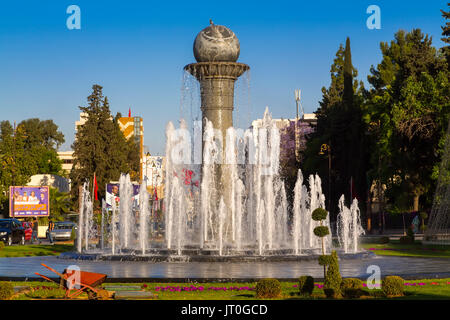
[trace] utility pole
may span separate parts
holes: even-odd
[[[327,152],[328,158],[328,209],[331,213],[331,142],[327,143],[329,144],[322,144],[321,147],[319,154],[321,155],[325,155],[325,152]]]
[[[300,105],[302,113],[302,118],[304,114],[303,111],[303,107],[302,107],[300,102],[301,98],[301,91],[300,89],[296,89],[295,91],[296,111],[295,134],[295,150],[296,160],[299,161],[299,155],[300,143],[299,134],[300,136],[299,129],[299,105]]]

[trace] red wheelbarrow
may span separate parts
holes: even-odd
[[[65,269],[62,274],[58,272],[52,268],[42,263],[42,265],[60,277],[60,281],[59,286],[66,290],[65,297],[71,299],[76,297],[85,292],[87,293],[89,299],[107,299],[109,295],[108,291],[100,288],[97,288],[107,279],[107,275],[103,274],[81,271],[70,269]],[[43,275],[36,272],[35,274],[49,281],[53,282],[58,283],[47,277]],[[79,275],[74,274],[79,271]]]

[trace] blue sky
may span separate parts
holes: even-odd
[[[321,88],[330,82],[329,69],[340,43],[344,43],[347,36],[351,39],[353,65],[358,69],[360,79],[365,82],[371,65],[377,65],[381,58],[379,47],[380,41],[391,41],[396,30],[418,28],[433,37],[433,44],[437,47],[443,46],[440,27],[445,23],[439,10],[446,8],[446,1],[364,1],[228,1],[99,1],[63,0],[23,1],[3,1],[0,11],[0,120],[20,121],[29,118],[53,119],[65,136],[66,142],[59,150],[69,150],[74,138],[74,124],[79,118],[79,105],[87,105],[86,97],[91,93],[92,84],[102,84],[104,95],[108,96],[112,113],[120,112],[125,116],[131,106],[132,114],[144,118],[145,142],[152,154],[163,154],[165,141],[164,129],[167,121],[177,121],[181,114],[182,67],[194,61],[192,46],[197,33],[208,25],[210,19],[233,30],[240,40],[241,50],[239,61],[250,65],[249,108],[243,110],[253,118],[259,118],[267,105],[275,117],[295,117],[294,89],[301,88],[305,112],[315,112],[321,99]],[[70,30],[66,27],[67,7],[74,4],[81,8],[81,30]],[[367,7],[374,4],[381,8],[381,30],[370,30],[366,27]]]

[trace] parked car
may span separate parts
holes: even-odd
[[[0,240],[4,242],[8,245],[12,245],[14,243],[19,243],[24,246],[25,242],[25,230],[22,224],[19,220],[12,218],[7,219],[0,219]]]
[[[56,222],[55,221],[53,230],[51,232],[52,238],[54,241],[61,240],[70,240],[72,232],[72,229],[74,229],[74,227],[76,232],[76,224],[73,222],[67,221],[63,221],[65,222]],[[48,231],[49,233],[48,229],[47,232],[46,236],[48,239]]]
[[[25,234],[25,241],[31,241],[32,237],[32,232],[33,232],[31,223],[24,221],[22,223],[22,227],[24,228]]]

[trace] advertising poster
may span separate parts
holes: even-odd
[[[15,218],[32,217],[40,217],[49,215],[49,186],[10,186],[10,216]]]
[[[106,204],[107,208],[111,208],[114,200],[115,202],[116,200],[116,205],[118,206],[120,202],[120,187],[119,183],[111,183],[106,185]],[[133,209],[138,207],[139,197],[140,185],[136,184],[133,184],[133,188],[132,205]]]

